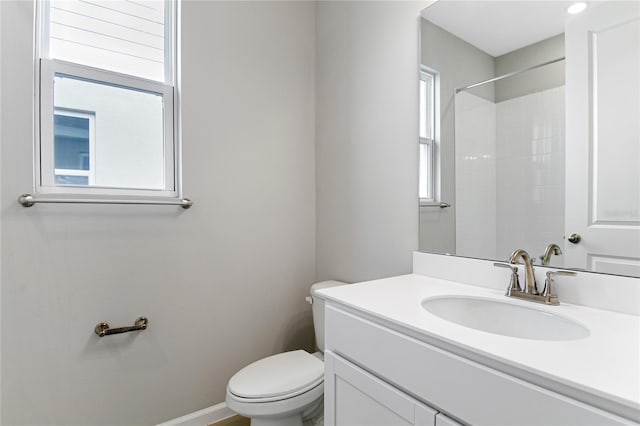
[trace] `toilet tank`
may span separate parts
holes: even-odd
[[[311,295],[310,302],[312,305],[313,321],[315,334],[316,344],[318,348],[321,352],[324,352],[324,308],[325,302],[324,298],[317,293],[318,290],[338,286],[349,284],[348,283],[332,280],[330,281],[325,281],[313,284],[310,291]]]

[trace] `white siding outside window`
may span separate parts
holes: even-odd
[[[166,5],[164,1],[70,0],[51,0],[48,9],[48,34],[44,34],[48,41],[48,57],[102,69],[159,81],[171,84],[171,76],[165,69],[166,51],[171,49],[170,38],[166,36],[171,27],[170,20],[165,22],[165,11]]]

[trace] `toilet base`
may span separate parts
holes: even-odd
[[[293,414],[287,417],[280,418],[266,417],[251,417],[251,426],[303,426],[311,424],[313,420],[321,416],[323,413],[324,406],[322,397],[308,407],[301,413]],[[307,421],[303,421],[304,418]]]
[[[284,418],[251,418],[250,426],[303,426],[303,422],[300,414]]]

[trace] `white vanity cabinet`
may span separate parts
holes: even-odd
[[[401,328],[388,326],[385,321],[330,301],[325,308],[325,420],[326,426],[423,425],[449,426],[458,424],[452,417],[466,424],[481,425],[583,425],[637,424],[632,421],[588,404],[525,381],[435,346],[409,335],[415,331],[404,333]]]

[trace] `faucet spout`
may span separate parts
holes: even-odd
[[[546,248],[544,253],[541,257],[542,265],[544,266],[549,265],[550,261],[552,255],[560,255],[563,253],[558,245],[554,243],[550,243]]]
[[[521,257],[525,268],[525,280],[524,293],[534,295],[538,295],[537,287],[533,267],[532,260],[528,253],[523,249],[516,249],[511,255],[509,260],[511,264],[516,264]]]

